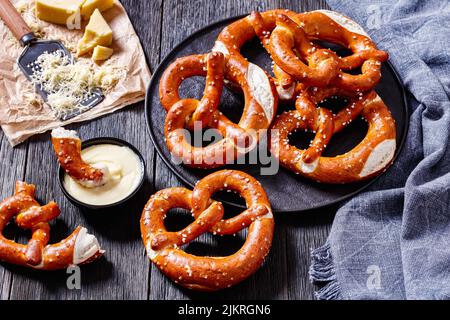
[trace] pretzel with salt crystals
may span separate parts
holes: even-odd
[[[16,182],[15,194],[11,197],[4,200],[0,203],[0,260],[13,264],[44,270],[49,270],[64,269],[72,265],[86,264],[100,257],[103,253],[95,237],[87,233],[86,229],[80,226],[68,237],[57,244],[47,245],[50,238],[50,227],[48,222],[56,218],[60,213],[57,203],[51,202],[41,207],[34,197],[35,191],[35,186],[24,182]],[[2,232],[6,226],[15,216],[16,218],[16,224],[21,228],[31,230],[32,236],[27,245],[20,244],[8,239],[3,236]]]
[[[165,122],[165,133],[166,143],[171,153],[180,158],[185,165],[200,168],[214,168],[224,165],[251,150],[259,140],[259,133],[261,129],[268,129],[276,113],[277,97],[274,85],[264,71],[256,65],[247,63],[243,64],[231,58],[225,58],[219,51],[203,55],[193,55],[177,59],[166,69],[160,81],[159,91],[161,103],[168,112]],[[241,87],[245,100],[242,116],[238,124],[233,123],[218,110],[224,78]],[[190,99],[181,99],[178,92],[180,84],[186,79],[195,76],[206,76],[206,85],[202,100]],[[193,147],[186,136],[186,129],[194,130],[202,129],[207,127],[217,129],[224,138],[205,147]],[[195,122],[200,124],[195,128]]]
[[[357,91],[365,91],[373,89],[379,81],[381,77],[381,63],[387,61],[388,57],[387,52],[378,49],[375,44],[358,24],[352,20],[334,11],[322,10],[317,10],[298,14],[292,18],[304,31],[311,41],[317,40],[326,41],[348,48],[353,53],[348,56],[339,58],[339,67],[341,70],[331,82],[331,84],[346,90]],[[283,49],[278,47],[279,51],[274,51],[272,56],[275,62],[280,58],[283,59]],[[354,75],[344,72],[361,67],[361,74]],[[271,45],[276,45],[271,38]],[[290,69],[284,69],[288,74]]]
[[[63,128],[59,128],[52,130],[52,144],[60,165],[65,171],[69,175],[80,184],[87,188],[94,188],[106,184],[109,178],[109,171],[107,167],[100,164],[90,165],[83,161],[81,154],[81,141],[76,132],[72,130],[66,130]]]
[[[381,62],[386,61],[388,57],[387,53],[376,48],[376,46],[360,26],[348,18],[336,12],[325,10],[320,10],[303,13],[298,13],[288,10],[275,9],[260,13],[254,13],[234,22],[222,30],[215,43],[213,50],[229,55],[240,61],[246,61],[240,52],[244,44],[256,36],[260,38],[263,45],[271,54],[274,61],[274,67],[275,81],[280,99],[289,101],[295,97],[295,79],[303,81],[308,85],[318,85],[325,86],[329,83],[347,90],[363,91],[372,89],[380,79]],[[334,67],[336,55],[329,50],[322,49],[319,45],[312,42],[316,40],[328,41],[348,48],[353,52],[349,57],[338,57],[338,69]],[[351,75],[343,71],[355,69],[362,67],[362,75]],[[293,52],[300,51],[302,57],[297,57]],[[295,42],[300,46],[300,50],[294,46]],[[283,25],[277,26],[277,19]],[[296,22],[295,28],[290,21]],[[307,62],[306,66],[302,60]]]
[[[297,130],[314,130],[314,118],[306,117],[306,113],[311,111],[310,102],[300,101],[297,106],[297,110],[286,112],[282,114],[274,121],[270,138],[270,146],[272,154],[277,157],[282,165],[296,173],[319,182],[336,184],[354,182],[370,178],[387,168],[392,161],[396,148],[396,133],[395,122],[387,107],[375,92],[372,91],[360,97],[362,108],[361,114],[368,123],[368,131],[365,137],[358,145],[348,152],[334,157],[328,157],[320,156],[330,137],[331,128],[333,133],[342,129],[358,112],[351,111],[351,107],[345,108],[349,113],[345,111],[332,118],[328,119],[327,128],[317,135],[311,147],[317,149],[311,153],[304,150],[300,150],[289,144],[289,134]],[[321,135],[324,131],[326,136]],[[355,109],[360,107],[355,105]]]
[[[288,75],[309,85],[320,86],[327,86],[331,80],[334,79],[339,71],[339,63],[338,56],[332,51],[328,49],[322,49],[310,41],[304,30],[285,14],[276,14],[276,26],[271,33],[265,29],[264,19],[261,14],[254,11],[251,15],[256,33],[261,40],[264,46],[270,54],[274,61],[274,66],[281,69]],[[306,62],[306,64],[297,56],[297,52]],[[282,75],[283,80],[286,76]]]
[[[269,201],[264,190],[258,181],[249,175],[240,171],[230,170],[222,170],[209,175],[198,182],[193,191],[182,188],[172,188],[161,190],[151,197],[144,209],[141,219],[141,228],[142,238],[149,257],[163,273],[176,283],[189,289],[204,291],[212,291],[230,287],[244,280],[256,271],[262,264],[270,249],[273,237],[274,222]],[[211,232],[218,235],[233,234],[248,227],[247,238],[243,246],[234,254],[224,257],[201,257],[186,253],[180,247],[192,241],[205,232]],[[224,209],[220,202],[211,200],[210,196],[222,189],[232,190],[239,193],[246,201],[248,210],[230,219],[222,220]],[[196,220],[183,229],[177,232],[168,232],[164,225],[164,219],[167,212],[174,208],[183,208],[191,211]]]

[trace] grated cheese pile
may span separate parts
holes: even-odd
[[[39,67],[33,74],[32,81],[48,93],[47,102],[57,114],[58,116],[77,111],[82,111],[81,102],[89,97],[95,88],[100,88],[104,93],[111,90],[117,83],[122,76],[120,68],[109,66],[108,65],[97,68],[80,61],[71,64],[70,58],[61,51],[56,51],[52,53],[45,53],[39,56],[36,61]]]

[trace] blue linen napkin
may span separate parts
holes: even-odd
[[[390,60],[399,74],[407,90],[411,115],[409,133],[403,150],[391,169],[365,192],[353,198],[338,210],[328,239],[324,246],[312,251],[312,263],[310,269],[310,277],[313,282],[324,285],[316,294],[317,299],[450,299],[450,100],[450,3],[445,0],[364,0],[360,1],[340,0],[326,0],[331,8],[348,16],[362,25],[380,48],[389,52]]]

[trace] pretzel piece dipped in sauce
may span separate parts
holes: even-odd
[[[81,140],[75,131],[62,128],[58,128],[53,130],[52,131],[52,142],[55,154],[57,155],[60,166],[64,169],[66,173],[83,186],[87,188],[93,188],[101,186],[107,183],[109,178],[109,172],[108,167],[100,164],[90,165],[83,161],[81,154]]]

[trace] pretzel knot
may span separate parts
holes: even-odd
[[[358,181],[369,178],[386,169],[393,159],[396,148],[396,135],[395,122],[386,106],[378,95],[373,91],[361,95],[356,99],[350,98],[348,106],[335,115],[325,108],[316,108],[316,104],[325,98],[335,94],[342,95],[339,89],[333,88],[322,89],[310,88],[301,94],[296,103],[296,110],[283,113],[274,121],[270,138],[270,146],[272,154],[279,159],[281,164],[296,173],[323,183],[346,183]],[[333,157],[324,157],[322,154],[333,134],[341,130],[360,114],[368,123],[368,131],[364,139],[353,149],[341,155]],[[317,132],[308,150],[300,150],[289,144],[289,135],[296,130],[309,130]],[[315,90],[319,93],[315,96],[310,92]]]
[[[258,181],[249,175],[240,171],[230,170],[222,170],[209,175],[198,182],[193,191],[182,188],[173,188],[161,190],[151,197],[144,209],[141,219],[141,233],[149,257],[165,275],[181,286],[191,289],[205,291],[219,290],[236,284],[247,278],[259,268],[270,249],[273,236],[274,222],[269,201],[264,190]],[[199,257],[184,252],[180,247],[194,240],[203,233],[208,232],[219,235],[233,234],[248,227],[247,238],[242,248],[232,255],[224,257]],[[224,209],[221,203],[210,199],[214,193],[222,189],[231,190],[239,193],[245,200],[248,208],[240,214],[229,219],[223,219]],[[191,211],[196,220],[182,230],[175,232],[168,232],[164,225],[164,219],[168,211],[174,208],[183,208]]]
[[[268,51],[268,43],[266,40],[276,25],[275,23],[277,14],[285,14],[291,17],[296,16],[295,12],[287,10],[272,10],[260,13],[254,12],[250,15],[234,22],[223,29],[219,35],[212,50],[214,52],[222,52],[226,57],[231,57],[243,65],[248,63],[241,53],[241,49],[244,44],[257,36],[261,39],[263,45]],[[295,83],[295,79],[283,70],[274,62],[273,70],[275,77],[272,81],[276,84],[276,89],[280,99],[287,100],[292,98],[294,94]]]
[[[334,79],[339,71],[339,61],[337,55],[332,51],[327,49],[323,49],[311,42],[302,28],[286,15],[282,14],[277,14],[276,19],[276,26],[270,35],[267,31],[262,40],[267,43],[266,47],[271,55],[276,65],[294,78],[315,86],[325,86],[329,84],[332,79]],[[296,55],[300,54],[301,58]],[[306,64],[302,60],[306,60]]]
[[[42,206],[34,199],[35,189],[34,185],[24,183],[20,181],[16,183],[16,189],[15,194],[11,197],[6,199],[0,203],[0,260],[14,264],[31,267],[38,269],[50,270],[67,268],[70,265],[87,263],[94,260],[102,255],[103,251],[101,251],[96,238],[88,234],[86,228],[78,227],[69,237],[57,244],[48,245],[50,237],[50,227],[48,222],[56,218],[60,214],[60,210],[58,206],[55,202],[51,202],[46,205]],[[31,230],[32,235],[27,245],[23,245],[7,239],[2,234],[2,232],[10,220],[16,216],[16,224],[21,228]]]
[[[315,87],[310,87],[300,92],[295,105],[299,115],[305,122],[307,129],[315,132],[315,136],[308,149],[303,152],[301,157],[304,164],[311,164],[319,158],[334,134],[340,131],[355,119],[362,111],[367,94],[360,93],[358,96],[336,87],[319,88]],[[331,97],[339,97],[347,100],[347,106],[341,110],[335,115],[329,110],[321,107],[317,107],[318,104]]]
[[[185,165],[193,167],[206,168],[212,168],[221,166],[233,161],[238,157],[252,150],[256,145],[260,136],[260,129],[267,129],[272,121],[276,112],[277,98],[273,84],[263,70],[257,66],[249,63],[243,65],[232,59],[226,59],[222,53],[215,52],[204,55],[194,55],[178,59],[168,67],[161,78],[159,90],[161,103],[168,112],[165,122],[165,133],[166,143],[171,153],[182,160]],[[230,81],[241,88],[245,99],[245,103],[240,121],[236,124],[231,121],[218,110],[224,80]],[[181,99],[177,90],[184,80],[193,76],[206,76],[206,83],[203,97],[199,100],[189,98]],[[187,136],[189,133],[186,129],[197,131],[205,128],[209,128],[217,130],[223,138],[218,141],[205,147],[198,147],[192,146]]]

